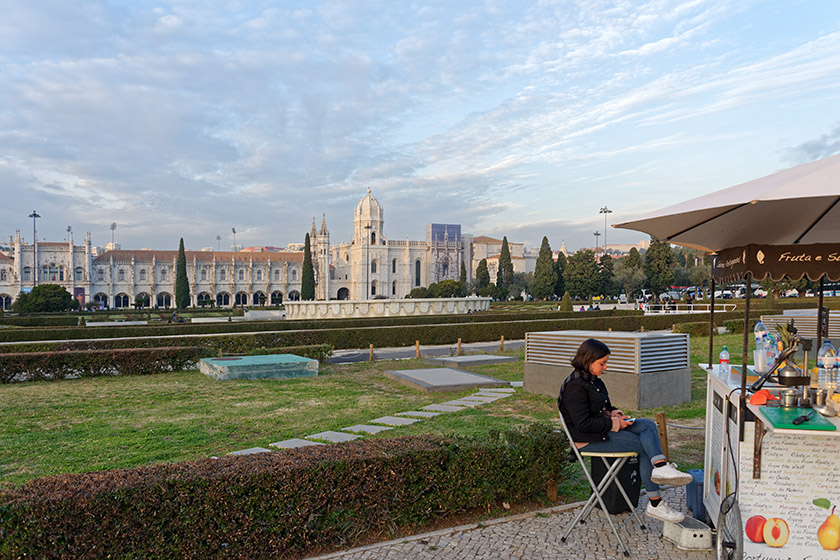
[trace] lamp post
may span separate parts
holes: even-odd
[[[603,251],[606,255],[607,239],[607,215],[612,212],[606,205],[600,209],[599,213],[604,214],[605,224]]]
[[[115,244],[115,231],[117,227],[117,223],[116,222],[112,222],[110,226],[110,228],[112,232],[112,239],[111,250],[115,250],[116,249]]]
[[[366,239],[365,244],[366,253],[365,260],[365,270],[366,274],[365,287],[365,300],[369,299],[369,274],[370,270],[369,261],[370,239],[370,234],[371,226],[372,225],[368,224],[364,226],[365,231],[366,229],[365,236]]]
[[[220,250],[220,242],[221,238],[220,235],[217,234],[216,237],[218,249],[219,252]]]
[[[37,285],[38,268],[37,249],[37,240],[36,223],[36,219],[41,217],[38,213],[34,210],[28,217],[33,219],[33,236],[34,266],[33,283],[33,287]]]
[[[593,234],[595,237],[595,244],[596,242],[595,249],[595,253],[596,259],[597,261],[598,253],[598,239],[601,234],[599,231],[595,231]]]
[[[232,227],[231,230],[232,230],[233,238],[233,250],[236,251],[236,231],[235,227]]]

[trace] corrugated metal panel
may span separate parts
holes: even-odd
[[[570,366],[570,362],[582,342],[589,338],[597,338],[609,346],[611,353],[608,370],[624,373],[652,372],[686,368],[689,367],[689,338],[687,334],[584,331],[554,331],[526,333],[526,362],[541,365]]]

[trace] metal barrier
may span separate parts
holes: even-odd
[[[666,303],[662,304],[643,304],[644,315],[671,314],[709,313],[711,304],[689,304]],[[715,312],[725,312],[734,311],[738,306],[733,303],[726,303],[718,304],[716,303],[714,307]]]

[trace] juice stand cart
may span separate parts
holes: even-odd
[[[748,385],[758,378],[749,366],[750,289],[746,291],[742,358],[734,374],[723,373],[718,366],[707,367],[707,399],[703,503],[717,529],[718,558],[840,560],[840,519],[832,508],[840,503],[840,419],[813,413],[806,422],[794,424],[793,420],[812,411],[773,407],[754,403]],[[807,279],[840,281],[840,156],[833,156],[682,203],[616,226],[643,231],[659,239],[713,253],[712,285],[741,280],[749,287],[753,279]],[[771,394],[783,391],[788,380],[780,376],[764,386]],[[714,361],[714,315],[710,314],[709,365]],[[821,288],[817,313],[820,324],[824,313]],[[805,374],[791,378],[800,383]]]

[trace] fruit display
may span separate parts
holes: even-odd
[[[759,543],[763,543],[764,541],[763,533],[766,522],[766,518],[760,515],[755,515],[748,519],[745,526],[745,534],[752,542]]]
[[[772,547],[777,548],[783,547],[787,542],[790,534],[787,522],[785,520],[778,518],[770,518],[765,521],[762,534],[765,543]]]
[[[831,506],[830,514],[819,528],[817,532],[817,539],[824,550],[836,550],[840,549],[840,518],[834,513],[836,506]],[[826,509],[830,508],[830,502],[826,499],[818,499],[813,501],[813,504]]]

